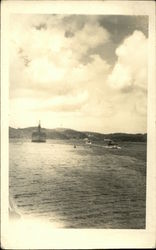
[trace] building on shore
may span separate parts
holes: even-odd
[[[41,127],[40,122],[39,120],[39,124],[37,130],[38,131],[33,132],[32,135],[32,142],[38,142],[38,143],[42,142],[46,142],[46,133],[42,132],[41,131]]]

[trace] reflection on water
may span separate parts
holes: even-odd
[[[46,143],[32,143],[28,141],[21,142],[20,140],[10,140],[10,169],[9,173],[10,189],[10,195],[16,204],[21,215],[26,216],[33,216],[46,219],[50,222],[65,228],[145,228],[145,176],[144,171],[139,170],[145,167],[145,161],[120,154],[115,154],[103,148],[96,148],[87,146],[82,143],[77,144],[76,148],[73,147],[73,143],[69,143],[50,140]]]

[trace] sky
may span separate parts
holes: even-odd
[[[47,128],[69,128],[84,131],[94,131],[104,133],[124,132],[129,133],[146,133],[147,113],[147,57],[148,35],[148,20],[146,16],[94,15],[76,15],[24,14],[14,14],[10,15],[9,80],[9,123],[11,127],[19,128],[33,126],[37,126],[40,119],[41,121],[41,126]]]

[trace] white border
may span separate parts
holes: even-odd
[[[1,85],[1,171],[1,220],[2,232],[1,237],[2,247],[14,249],[51,249],[73,249],[118,248],[147,248],[156,247],[156,201],[155,197],[156,183],[156,173],[155,166],[156,160],[155,156],[156,148],[155,119],[156,96],[155,79],[155,65],[156,67],[155,56],[156,33],[155,30],[155,3],[150,1],[6,1],[2,1],[2,36],[1,51],[2,59],[1,64],[2,68]],[[135,230],[83,229],[79,230],[75,229],[60,229],[47,231],[46,234],[39,230],[35,232],[31,239],[30,238],[28,243],[26,238],[27,232],[22,232],[25,241],[18,239],[12,239],[9,229],[8,216],[7,212],[8,204],[8,97],[9,75],[8,69],[9,61],[8,46],[9,15],[12,13],[44,13],[67,14],[112,14],[135,15],[149,15],[149,37],[148,70],[148,138],[147,157],[148,161],[147,168],[147,202],[146,230]]]

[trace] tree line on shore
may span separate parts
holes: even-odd
[[[48,139],[58,139],[62,140],[75,139],[83,139],[87,138],[93,141],[104,141],[105,138],[110,139],[114,141],[122,141],[141,142],[146,142],[147,140],[147,134],[143,134],[139,133],[135,134],[125,133],[114,133],[106,134],[94,132],[84,132],[78,131],[71,129],[65,129],[61,128],[55,129],[48,129],[42,128],[42,131],[46,133],[47,140]],[[32,133],[37,129],[34,127],[24,128],[20,128],[14,129],[16,128],[9,127],[9,138],[17,138],[30,139],[32,135]]]

